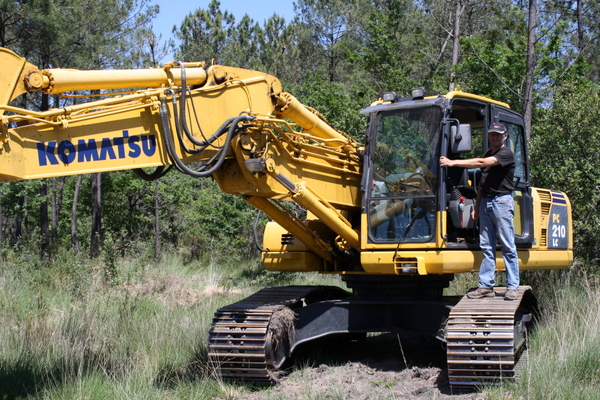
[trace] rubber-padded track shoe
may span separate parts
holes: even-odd
[[[485,288],[479,287],[477,289],[467,293],[467,297],[473,299],[479,299],[485,297],[494,297],[495,295],[494,290],[492,289]]]

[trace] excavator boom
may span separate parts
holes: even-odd
[[[156,168],[171,166],[197,177],[213,177],[225,192],[245,196],[249,203],[262,210],[303,239],[320,259],[332,262],[331,247],[299,220],[291,216],[278,201],[295,199],[319,216],[328,227],[342,235],[340,240],[358,246],[357,234],[341,214],[340,208],[357,210],[360,205],[360,167],[358,153],[360,144],[332,127],[291,95],[283,92],[278,79],[265,73],[217,65],[207,67],[204,62],[168,64],[163,68],[132,70],[83,71],[59,69],[40,70],[10,50],[2,49],[0,55],[2,66],[2,97],[5,101],[0,106],[2,133],[0,140],[0,181],[9,181],[129,169]],[[38,91],[48,95],[75,91],[85,91],[100,98],[45,111],[32,111],[9,105],[20,93]],[[137,89],[123,93],[122,89]],[[322,190],[323,186],[337,190]]]

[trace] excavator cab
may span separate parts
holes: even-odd
[[[471,271],[477,265],[478,235],[477,225],[472,217],[478,184],[481,178],[481,170],[455,167],[439,168],[439,157],[460,158],[482,157],[489,148],[486,127],[495,121],[506,125],[509,135],[506,144],[515,154],[516,164],[514,185],[515,213],[515,241],[520,248],[530,248],[534,243],[534,202],[531,190],[523,118],[506,104],[476,95],[456,91],[440,96],[425,96],[421,93],[408,98],[389,95],[363,111],[369,118],[369,138],[366,153],[364,204],[363,211],[366,215],[363,233],[366,248],[380,251],[393,250],[392,267],[397,271],[417,272],[411,268],[402,268],[401,249],[452,249],[469,251],[472,256],[454,265],[454,272],[441,266],[442,273]],[[436,272],[433,259],[420,259],[416,256],[417,263],[426,266],[416,270],[421,274]],[[379,261],[378,271],[386,270]]]
[[[441,154],[450,158],[463,158],[482,157],[489,147],[486,138],[486,127],[493,122],[500,122],[507,126],[509,137],[507,144],[515,154],[517,162],[515,174],[515,198],[516,204],[515,221],[517,242],[523,245],[531,244],[532,200],[529,189],[529,173],[527,163],[523,119],[505,105],[481,97],[459,92],[452,92],[445,96],[397,99],[372,106],[364,111],[370,116],[369,177],[370,190],[365,191],[368,217],[368,241],[375,244],[396,243],[430,243],[435,241],[437,236],[445,239],[449,247],[476,246],[478,234],[471,213],[474,207],[477,187],[482,171],[457,167],[441,169],[438,161]],[[443,224],[436,222],[439,212],[448,212]]]

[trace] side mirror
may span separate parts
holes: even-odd
[[[451,125],[450,130],[450,136],[451,152],[454,154],[469,153],[472,149],[472,145],[471,124],[461,124],[459,125]]]

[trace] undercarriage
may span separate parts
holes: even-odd
[[[525,339],[528,326],[532,322],[536,304],[535,298],[529,287],[520,287],[518,301],[504,301],[505,288],[496,288],[496,297],[473,299],[441,295],[451,278],[445,277],[387,277],[351,275],[343,277],[352,293],[335,286],[294,286],[266,288],[241,301],[219,309],[215,314],[209,336],[209,361],[214,374],[224,379],[265,384],[274,383],[285,371],[284,366],[299,345],[324,337],[337,334],[362,334],[372,332],[406,332],[423,334],[438,338],[446,344],[449,380],[453,388],[471,387],[513,380],[518,376],[518,362],[526,343]]]

